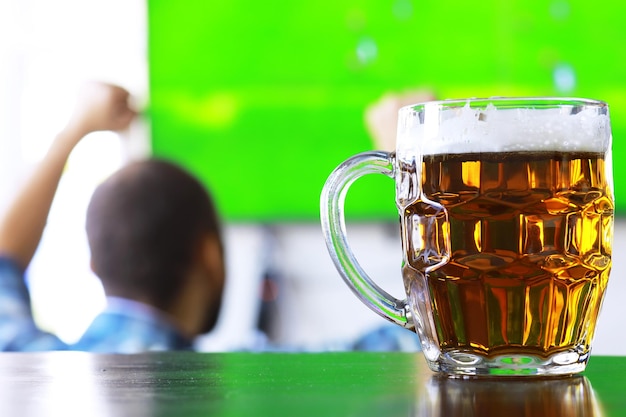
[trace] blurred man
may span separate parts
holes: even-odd
[[[216,321],[221,302],[224,283],[223,249],[218,217],[212,199],[200,182],[180,167],[164,160],[150,159],[132,163],[122,168],[98,187],[92,197],[87,211],[86,230],[92,258],[92,269],[101,280],[107,297],[107,307],[96,318],[76,345],[67,345],[55,336],[37,329],[31,312],[30,299],[23,277],[41,239],[53,199],[65,165],[74,147],[89,133],[104,130],[122,130],[130,124],[136,114],[128,105],[129,93],[120,87],[94,82],[84,88],[69,122],[56,138],[42,161],[11,203],[0,223],[0,351],[62,350],[66,349],[116,353],[131,353],[155,350],[189,350],[196,336],[211,330]],[[50,280],[59,273],[64,271],[50,271]]]

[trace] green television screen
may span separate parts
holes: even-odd
[[[606,2],[599,5],[580,0],[484,0],[480,2],[341,0],[266,2],[235,0],[225,2],[148,0],[148,46],[152,147],[155,155],[177,160],[198,175],[211,188],[226,221],[318,221],[320,192],[327,175],[342,161],[353,154],[376,148],[364,124],[364,110],[385,93],[420,88],[431,89],[438,98],[555,95],[593,98],[607,101],[611,107],[618,212],[624,210],[625,185],[621,183],[626,148],[622,139],[626,134],[626,43],[626,2]],[[356,221],[395,218],[392,180],[371,176],[357,182],[347,201],[347,215]]]

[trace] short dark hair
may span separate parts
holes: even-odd
[[[221,246],[221,236],[216,207],[208,191],[193,175],[174,163],[155,158],[131,163],[118,171],[97,187],[88,206],[86,221],[87,236],[92,258],[92,267],[101,280],[107,295],[136,299],[146,299],[155,307],[167,310],[184,284],[185,277],[198,253],[200,241],[209,234],[213,234]]]

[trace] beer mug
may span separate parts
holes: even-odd
[[[435,101],[400,108],[395,152],[371,151],[355,155],[338,166],[325,182],[321,198],[321,222],[328,250],[341,276],[363,303],[382,317],[418,333],[426,362],[433,371],[455,376],[506,375],[565,375],[583,372],[589,357],[596,322],[610,273],[614,207],[611,154],[611,132],[608,106],[605,102],[575,98],[496,98]],[[352,182],[371,172],[394,178],[403,254],[401,269],[407,298],[397,299],[378,286],[359,265],[347,241],[343,201]]]

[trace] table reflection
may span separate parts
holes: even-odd
[[[60,352],[53,354],[31,356],[27,354],[9,353],[2,353],[0,364],[1,375],[0,380],[0,416],[39,417],[54,414],[69,417],[88,415],[92,417],[108,417],[112,415],[106,402],[102,395],[103,390],[94,376],[96,365],[92,356],[82,352]]]
[[[604,417],[589,380],[584,376],[538,379],[509,379],[505,380],[489,379],[452,379],[433,375],[421,388],[422,392],[416,405],[416,412],[413,417],[484,416],[527,417],[561,416],[576,417]]]
[[[198,354],[191,352],[170,352],[135,355],[97,355],[78,352],[49,352],[45,353],[0,353],[0,416],[38,417],[51,416],[89,416],[100,417],[137,416],[234,417],[239,416],[358,417],[519,417],[565,416],[570,417],[604,417],[623,416],[626,409],[625,383],[626,358],[596,357],[584,376],[552,379],[450,379],[433,374],[419,355],[396,353],[325,353],[321,354],[245,353]]]

